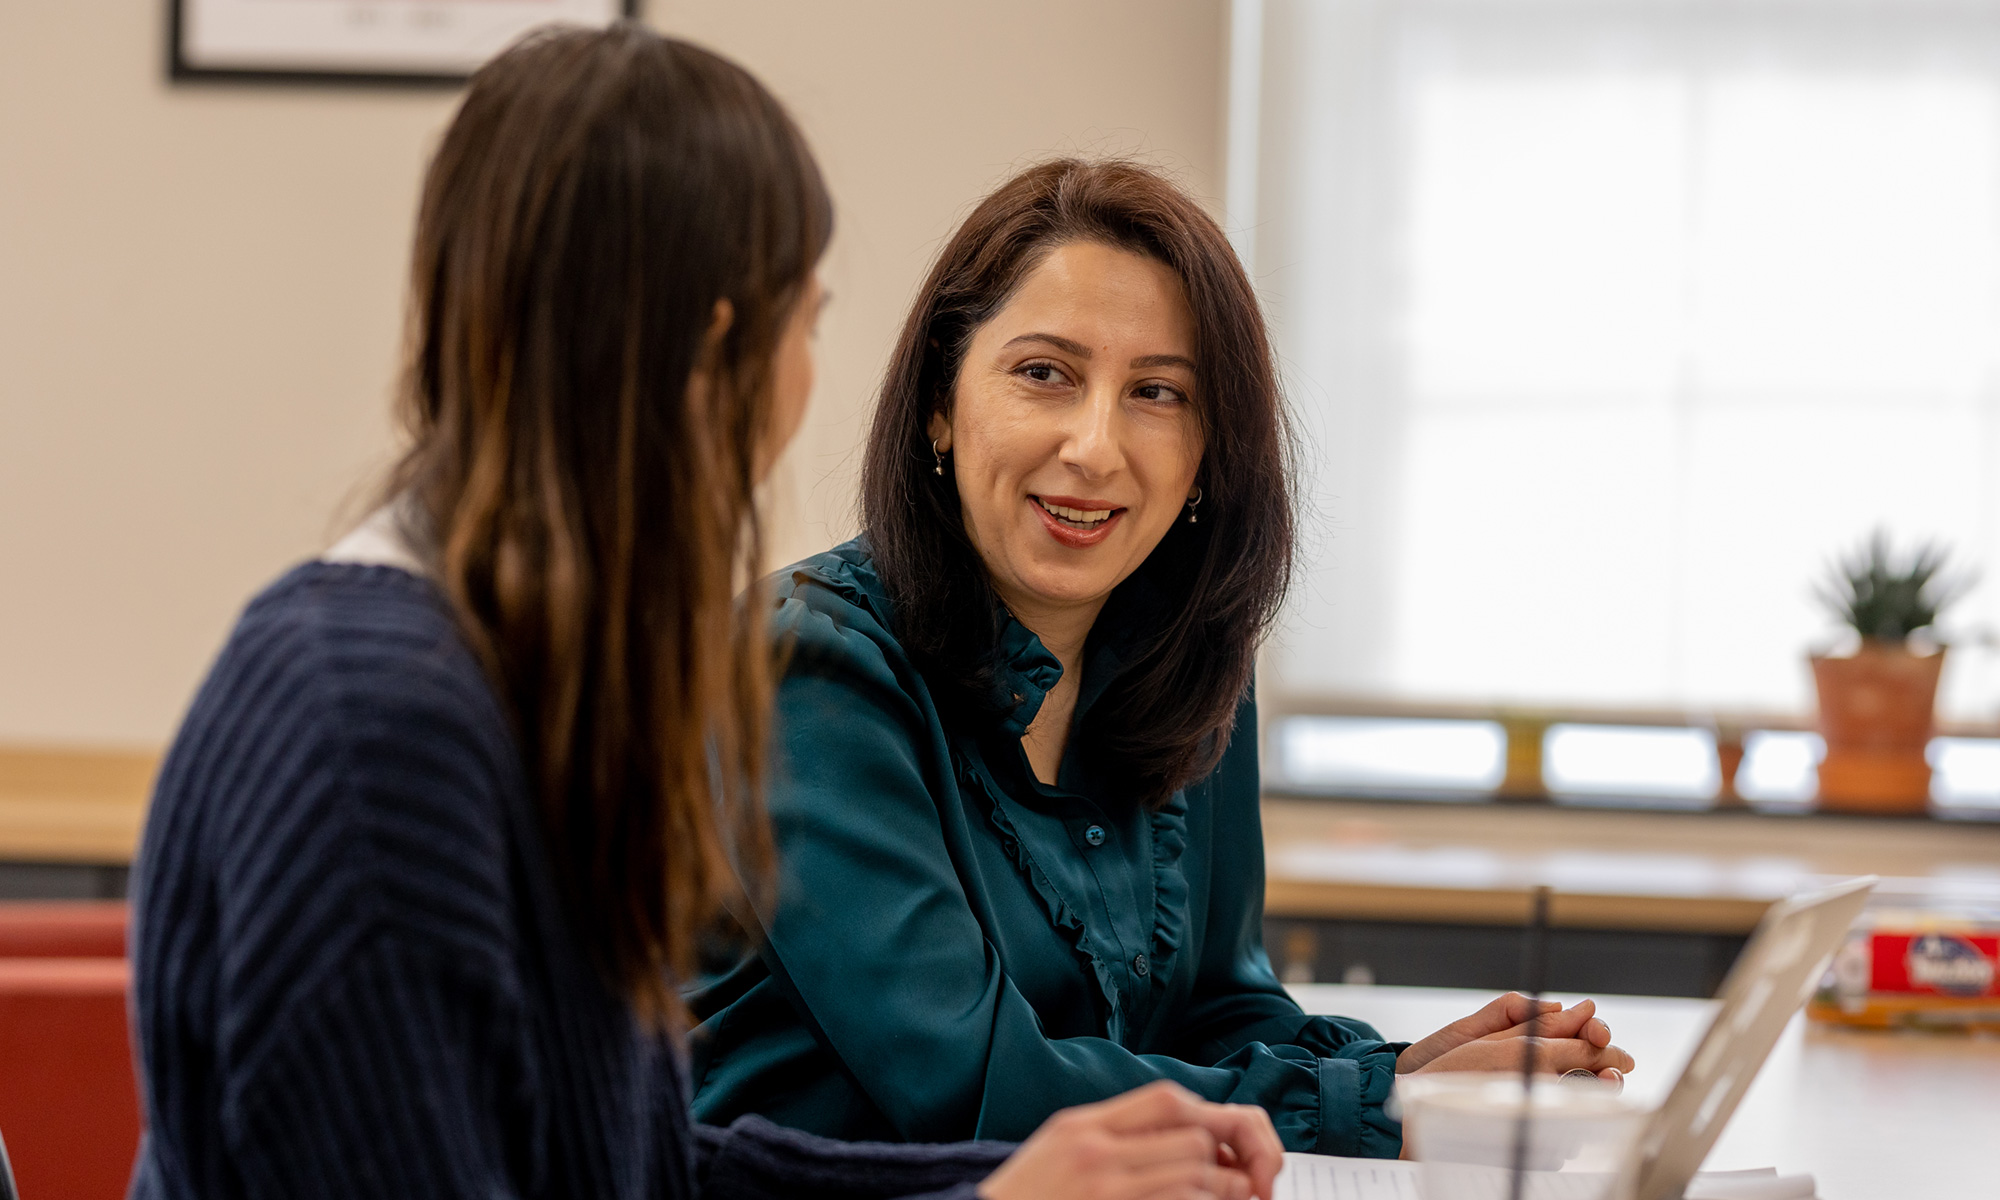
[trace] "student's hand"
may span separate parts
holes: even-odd
[[[1622,1085],[1623,1075],[1633,1069],[1634,1061],[1628,1053],[1616,1046],[1596,1047],[1578,1038],[1546,1039],[1537,1036],[1535,1042],[1534,1071],[1561,1074],[1576,1070],[1587,1070],[1604,1080]],[[1462,1045],[1426,1063],[1417,1072],[1460,1071],[1518,1072],[1521,1068],[1524,1048],[1520,1036],[1504,1037],[1495,1035]]]
[[[977,1189],[981,1200],[1228,1200],[1271,1199],[1273,1182],[1282,1162],[1283,1149],[1263,1108],[1215,1104],[1200,1100],[1174,1083],[1159,1080],[1103,1102],[1062,1110],[1048,1120]]]
[[[1398,1058],[1397,1073],[1425,1070],[1518,1070],[1522,1048],[1513,1040],[1525,1036],[1532,1003],[1525,996],[1511,992],[1405,1049]],[[1611,1045],[1609,1026],[1595,1016],[1595,1002],[1587,999],[1564,1011],[1556,1001],[1541,1001],[1534,1034],[1547,1044],[1538,1049],[1537,1070],[1587,1069],[1614,1083],[1633,1067],[1630,1055]],[[1493,1047],[1514,1043],[1502,1052],[1477,1047]]]

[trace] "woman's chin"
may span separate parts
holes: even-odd
[[[1073,566],[1035,571],[1020,579],[1017,585],[1038,604],[1054,607],[1065,607],[1101,603],[1119,583],[1119,572],[1092,565],[1080,570]]]

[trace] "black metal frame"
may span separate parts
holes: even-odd
[[[5,1146],[4,1138],[0,1136],[0,1200],[19,1200],[18,1193]]]
[[[185,60],[182,34],[184,9],[191,0],[168,0],[166,7],[166,42],[168,79],[176,83],[274,84],[286,85],[406,88],[449,88],[463,85],[470,73],[391,72],[299,70],[276,68],[213,68],[193,66]],[[633,18],[640,16],[641,0],[621,0],[622,17]]]

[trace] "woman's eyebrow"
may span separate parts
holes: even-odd
[[[1045,332],[1031,332],[1014,337],[1001,348],[1008,349],[1023,343],[1040,342],[1079,358],[1088,359],[1093,355],[1088,346],[1069,338]],[[1142,369],[1169,366],[1179,366],[1193,372],[1197,367],[1193,360],[1185,356],[1173,354],[1159,354],[1136,357],[1129,364],[1132,369]]]
[[[1004,345],[1001,349],[1008,349],[1022,343],[1033,342],[1040,342],[1077,357],[1087,359],[1091,357],[1091,351],[1087,346],[1072,339],[1049,333],[1031,332],[1017,336]]]

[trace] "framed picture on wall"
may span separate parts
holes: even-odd
[[[168,0],[170,75],[175,80],[229,79],[266,81],[449,84],[464,81],[478,66],[529,29],[551,22],[601,26],[620,17],[636,15],[639,0]]]

